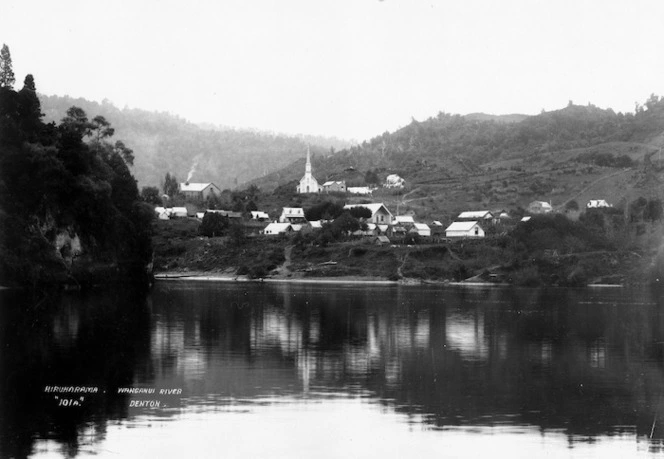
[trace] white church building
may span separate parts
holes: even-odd
[[[304,176],[301,179],[297,187],[297,193],[303,194],[306,193],[318,193],[322,190],[317,181],[312,174],[312,170],[310,158],[310,151],[308,147],[307,152],[306,163]]]

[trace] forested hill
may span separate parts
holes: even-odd
[[[39,95],[45,122],[60,122],[65,116],[66,110],[73,106],[81,107],[85,112],[103,116],[115,130],[117,137],[122,138],[126,145],[134,151],[135,159],[133,172],[140,186],[160,186],[167,172],[184,182],[190,170],[194,169],[192,180],[199,182],[213,182],[223,189],[257,178],[271,171],[280,169],[297,159],[304,157],[308,143],[315,154],[348,147],[350,142],[338,139],[312,136],[290,136],[250,130],[242,130],[223,127],[200,126],[168,113],[151,112],[138,109],[120,109],[108,102],[98,103],[79,98]]]
[[[390,173],[397,173],[413,186],[458,178],[496,175],[497,170],[519,168],[523,171],[554,168],[554,164],[601,162],[618,165],[627,158],[636,162],[658,150],[664,143],[664,100],[654,95],[632,113],[616,113],[610,109],[602,109],[593,105],[581,106],[570,103],[567,107],[533,116],[513,115],[502,117],[480,114],[463,116],[442,113],[423,121],[412,120],[410,124],[394,132],[386,132],[359,145],[340,151],[333,155],[317,155],[312,161],[316,178],[321,182],[335,178],[349,177],[344,171],[352,170],[356,178],[353,184],[360,185],[367,172],[377,172],[380,179]],[[262,179],[254,181],[257,186],[268,189],[301,177],[303,169],[297,163]],[[544,187],[541,191],[550,192],[554,187]]]

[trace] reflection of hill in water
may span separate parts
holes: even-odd
[[[149,415],[170,416],[184,410],[269,400],[285,395],[314,399],[331,394],[363,394],[403,413],[417,416],[433,427],[480,425],[532,425],[566,432],[572,439],[626,431],[650,437],[654,418],[662,413],[664,320],[657,304],[646,292],[622,291],[459,289],[253,284],[160,283],[146,301],[122,296],[68,297],[59,304],[40,308],[39,314],[25,314],[14,308],[3,308],[1,325],[0,384],[0,454],[27,455],[35,438],[55,438],[75,453],[80,444],[104,437],[107,422],[146,413],[128,407],[129,401],[142,396],[117,395],[113,390],[93,398],[86,408],[77,412],[51,408],[38,395],[46,384],[98,385],[111,390],[120,386],[183,387],[183,396],[165,410],[153,411]],[[654,428],[653,436],[659,443],[664,437],[664,428]]]
[[[196,308],[177,308],[191,332],[180,351],[196,353],[198,345],[207,350],[206,370],[199,374],[203,398],[211,393],[243,399],[268,394],[344,391],[368,391],[404,413],[421,413],[434,426],[507,423],[536,425],[549,429],[562,429],[572,435],[599,435],[634,428],[641,435],[649,434],[659,406],[664,379],[662,372],[662,314],[648,294],[618,290],[608,291],[465,290],[439,289],[358,288],[283,285],[242,288],[229,286],[182,291],[170,286],[154,293],[155,305],[167,294],[173,304],[190,304]],[[172,361],[172,357],[153,355],[159,361]],[[653,433],[656,438],[664,438],[664,429]],[[172,333],[158,328],[153,334]]]

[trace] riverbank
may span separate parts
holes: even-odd
[[[508,236],[495,236],[482,239],[449,241],[437,243],[376,245],[367,239],[352,239],[325,244],[317,244],[298,237],[246,237],[240,240],[234,240],[228,237],[200,237],[194,223],[180,222],[173,224],[160,222],[155,239],[154,271],[157,279],[205,279],[223,281],[239,281],[280,282],[293,280],[300,282],[374,282],[390,284],[452,284],[540,286],[630,285],[648,283],[652,277],[653,251],[632,246],[629,250],[619,250],[608,246],[570,252],[568,248],[539,250],[529,250]]]

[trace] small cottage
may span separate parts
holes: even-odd
[[[393,220],[393,216],[385,206],[381,203],[371,203],[367,204],[345,205],[343,210],[349,210],[353,208],[362,207],[369,209],[371,212],[371,216],[368,222],[379,224],[391,224]]]
[[[450,226],[446,228],[445,233],[448,238],[460,237],[473,238],[482,238],[486,236],[484,231],[477,221],[465,221],[463,222],[453,222]]]
[[[341,192],[345,193],[346,191],[346,185],[345,181],[326,181],[322,186],[322,191],[326,193],[335,192]]]
[[[195,199],[199,199],[204,200],[210,196],[215,195],[219,196],[221,194],[221,190],[213,183],[194,183],[186,182],[179,184],[179,190],[186,198]]]
[[[534,214],[544,214],[552,212],[552,207],[550,203],[542,201],[534,201],[529,204],[528,209],[527,209],[529,213]]]
[[[302,224],[307,222],[305,217],[303,208],[296,208],[284,207],[282,209],[282,213],[279,218],[279,223],[289,223]]]
[[[432,233],[431,234],[431,229],[427,224],[421,223],[414,223],[412,227],[409,231],[409,233],[412,233],[417,234],[422,237],[431,237]]]
[[[274,222],[267,225],[263,231],[263,234],[272,236],[277,235],[288,234],[294,231],[292,225],[289,223],[278,223]]]

